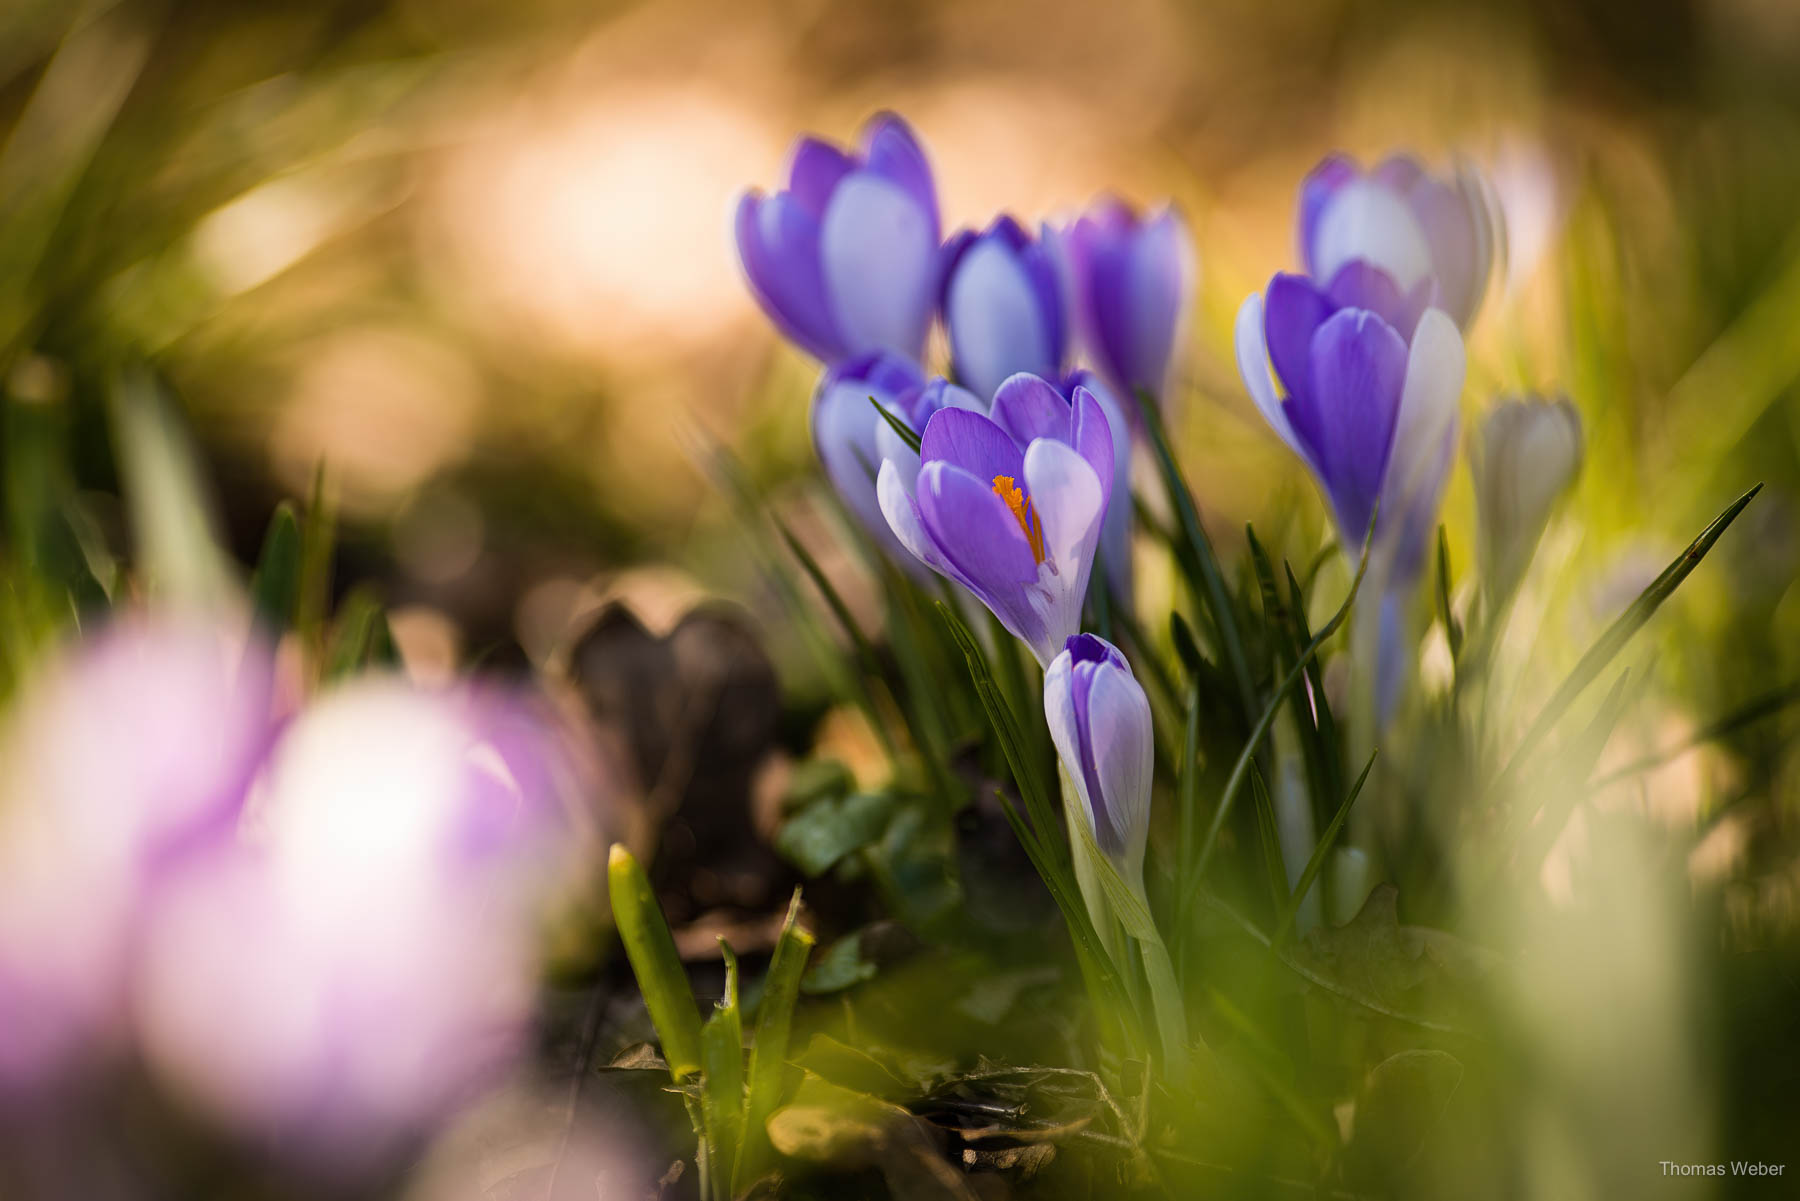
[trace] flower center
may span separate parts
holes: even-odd
[[[1003,500],[1019,524],[1027,539],[1036,561],[1041,564],[1045,558],[1041,527],[1030,500],[1016,483],[1013,477],[1001,475],[993,478],[992,491]]]

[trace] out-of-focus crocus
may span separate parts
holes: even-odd
[[[1447,178],[1434,177],[1411,155],[1392,155],[1367,173],[1348,156],[1332,155],[1312,170],[1302,187],[1299,238],[1308,273],[1334,287],[1339,273],[1352,263],[1363,263],[1384,271],[1403,294],[1435,284],[1435,303],[1465,329],[1479,309],[1504,234],[1497,205],[1482,175],[1469,164],[1459,164]]]
[[[240,839],[221,846],[175,881],[146,932],[136,991],[137,1025],[147,1060],[167,1084],[220,1123],[336,1173],[360,1171],[407,1147],[502,1073],[525,1044],[535,982],[534,923],[558,830],[556,799],[543,795],[557,773],[543,761],[551,739],[497,698],[420,692],[396,681],[372,680],[341,687],[294,722],[275,750]]]
[[[889,457],[897,460],[909,486],[917,478],[919,456],[871,405],[871,397],[915,431],[921,429],[936,410],[948,404],[985,413],[987,407],[973,395],[940,379],[927,383],[912,361],[885,351],[861,355],[827,369],[814,396],[811,427],[817,451],[829,479],[848,507],[897,563],[911,565],[917,562],[896,540],[881,509],[875,486],[880,464]]]
[[[1497,603],[1509,596],[1526,569],[1557,501],[1569,488],[1579,470],[1583,454],[1583,433],[1579,414],[1567,399],[1548,401],[1514,398],[1501,400],[1488,411],[1469,439],[1468,453],[1477,501],[1484,584],[1491,602]]]
[[[1060,272],[1049,240],[1032,237],[1010,215],[1001,215],[985,232],[961,231],[944,247],[943,312],[957,381],[979,395],[992,395],[1007,378],[1022,371],[1053,380],[1061,374],[1068,346],[1067,316]]]
[[[1359,604],[1353,638],[1358,661],[1370,666],[1370,713],[1382,724],[1393,714],[1413,653],[1402,610],[1422,567],[1453,454],[1465,367],[1465,350],[1455,323],[1440,309],[1424,307],[1424,289],[1403,296],[1385,273],[1360,261],[1341,267],[1327,290],[1302,275],[1277,274],[1265,294],[1249,296],[1237,316],[1236,347],[1239,369],[1259,408],[1280,437],[1308,464],[1330,501],[1343,552],[1354,561],[1379,501],[1366,603]],[[1278,398],[1270,368],[1287,393]]]
[[[1276,274],[1264,295],[1251,294],[1240,310],[1235,329],[1239,370],[1265,420],[1313,472],[1330,501],[1344,552],[1355,559],[1377,500],[1382,504],[1376,543],[1399,579],[1411,578],[1420,566],[1453,452],[1465,366],[1464,348],[1455,324],[1440,310],[1420,307],[1418,297],[1401,296],[1381,272],[1352,263],[1324,290],[1302,275]],[[1278,397],[1270,367],[1287,395]]]
[[[1097,846],[1131,887],[1140,891],[1150,812],[1153,763],[1152,720],[1148,700],[1124,656],[1108,642],[1091,634],[1072,635],[1046,671],[1043,689],[1046,719],[1057,751],[1082,801],[1082,814]]]
[[[1146,392],[1159,400],[1165,395],[1178,332],[1193,282],[1194,256],[1185,226],[1172,206],[1143,219],[1122,201],[1110,198],[1098,202],[1060,234],[1080,342],[1101,374],[1135,410],[1136,395]]]
[[[792,153],[788,187],[769,196],[752,190],[741,197],[736,214],[736,238],[743,269],[761,307],[790,340],[828,364],[869,350],[886,350],[914,359],[921,357],[937,299],[941,225],[931,168],[911,129],[899,117],[883,112],[864,126],[860,151],[847,151],[812,137],[802,138]]]
[[[996,394],[992,418],[958,407],[944,407],[931,416],[922,433],[919,474],[910,489],[894,458],[883,461],[877,483],[881,507],[899,541],[926,565],[963,585],[1047,666],[1069,636],[1079,631],[1081,611],[1114,479],[1114,439],[1099,401],[1083,387],[1069,401],[1044,380],[1024,376],[1009,380]]]
[[[0,1018],[0,1094],[51,1087],[64,1073],[114,1047],[124,1024],[128,964],[137,947],[141,923],[192,854],[230,831],[270,735],[268,658],[202,624],[168,616],[127,617],[67,655],[17,697],[12,721],[0,737]]]

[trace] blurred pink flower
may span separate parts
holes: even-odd
[[[21,693],[0,734],[0,1094],[42,1087],[114,1043],[121,1023],[127,971],[151,897],[199,847],[233,829],[248,782],[271,737],[267,659],[205,625],[166,617],[124,618],[97,638],[67,651]]]

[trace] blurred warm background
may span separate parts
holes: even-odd
[[[932,153],[951,228],[1008,208],[1029,219],[1064,213],[1105,189],[1145,202],[1173,195],[1191,220],[1204,266],[1187,362],[1186,454],[1215,527],[1228,533],[1305,488],[1253,415],[1224,353],[1235,304],[1291,258],[1293,184],[1323,151],[1466,153],[1492,170],[1512,227],[1506,297],[1479,330],[1470,395],[1524,386],[1568,389],[1589,419],[1595,461],[1578,508],[1593,522],[1578,553],[1654,561],[1752,477],[1771,484],[1727,587],[1758,615],[1724,638],[1745,665],[1795,667],[1800,602],[1794,591],[1795,376],[1800,373],[1800,11],[1775,0],[1656,0],[1655,4],[1161,3],[946,4],[445,2],[72,4],[15,0],[0,18],[0,121],[11,131],[0,164],[0,334],[14,395],[65,403],[76,426],[95,421],[99,384],[118,361],[148,355],[190,412],[223,493],[233,544],[249,555],[275,498],[302,492],[321,457],[332,466],[353,535],[351,574],[380,572],[395,603],[478,645],[517,639],[536,655],[594,577],[654,562],[755,601],[733,522],[695,459],[706,438],[725,442],[773,489],[810,471],[805,405],[813,368],[776,341],[740,284],[728,232],[737,191],[777,181],[796,130],[844,138],[876,107],[904,111]],[[1452,530],[1471,505],[1461,479],[1450,496]]]

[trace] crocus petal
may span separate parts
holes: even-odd
[[[1059,586],[1074,600],[1073,620],[1064,634],[1074,633],[1079,624],[1079,607],[1084,597],[1107,495],[1096,472],[1074,448],[1058,440],[1038,439],[1025,450],[1024,474],[1030,498],[1041,526],[1046,557],[1060,575]]]
[[[940,410],[929,419],[921,438],[920,457],[924,463],[944,461],[969,473],[991,488],[993,479],[1003,476],[1019,479],[1023,470],[1022,450],[1000,426],[982,414],[952,407]]]
[[[1008,376],[1021,371],[1054,376],[1058,365],[1036,284],[1019,260],[999,238],[984,237],[973,242],[956,263],[946,291],[945,321],[960,382],[979,394],[992,395]]]
[[[863,141],[869,170],[892,181],[907,192],[927,218],[933,242],[938,240],[941,227],[936,193],[929,163],[910,126],[895,114],[884,112],[873,117],[865,129]]]
[[[838,185],[824,214],[818,236],[821,270],[844,342],[853,349],[885,349],[916,358],[921,353],[931,316],[938,244],[932,221],[907,191],[883,177],[864,171],[849,175]]]
[[[751,192],[740,198],[735,225],[740,260],[753,293],[767,316],[793,341],[823,361],[831,361],[844,356],[845,346],[828,305],[818,259],[819,228],[817,220],[789,195],[766,196]]]
[[[1251,293],[1240,308],[1235,327],[1235,348],[1239,371],[1260,413],[1286,445],[1310,465],[1312,461],[1297,436],[1276,393],[1271,376],[1265,329],[1263,297],[1258,293]]]
[[[1315,271],[1319,277],[1329,279],[1347,262],[1360,257],[1387,271],[1401,288],[1408,291],[1432,270],[1432,258],[1425,232],[1407,203],[1391,189],[1372,179],[1360,179],[1344,184],[1325,206],[1319,217],[1314,241]]]
[[[880,507],[895,538],[920,562],[968,587],[969,583],[951,569],[923,524],[912,486],[902,478],[902,472],[893,459],[883,460],[878,472],[876,490]],[[910,472],[915,480],[920,469],[915,465]]]
[[[1310,444],[1339,521],[1341,542],[1346,548],[1360,544],[1386,471],[1407,369],[1408,349],[1397,333],[1377,316],[1364,310],[1345,309],[1335,314],[1317,330],[1312,353],[1314,403],[1309,409],[1290,404],[1289,413],[1300,436]]]
[[[1307,277],[1279,272],[1271,281],[1266,292],[1264,329],[1269,360],[1290,398],[1305,404],[1311,381],[1310,357],[1313,339],[1320,325],[1339,307]]]
[[[1442,310],[1430,309],[1422,316],[1406,362],[1404,381],[1393,433],[1393,446],[1382,494],[1408,491],[1421,468],[1429,464],[1443,442],[1445,432],[1455,424],[1466,367],[1465,349],[1455,323]]]
[[[1068,441],[1096,473],[1103,492],[1110,497],[1115,484],[1117,433],[1114,422],[1095,393],[1084,386],[1076,386],[1070,403],[1073,409],[1073,427]]]
[[[1395,560],[1395,575],[1410,579],[1422,565],[1425,547],[1453,454],[1465,365],[1465,350],[1454,322],[1440,310],[1430,309],[1422,318],[1409,355],[1393,437],[1393,446],[1380,492],[1387,512],[1381,524],[1394,532],[1383,535]]]
[[[797,202],[816,219],[822,216],[833,191],[842,178],[857,168],[855,160],[836,147],[817,138],[805,137],[796,144],[789,173],[789,190]]]
[[[945,561],[970,582],[984,601],[1003,587],[1037,580],[1038,562],[1020,522],[989,482],[947,462],[929,462],[921,469],[917,496],[922,524]]]
[[[1326,206],[1343,186],[1359,177],[1361,171],[1353,160],[1339,153],[1324,158],[1308,175],[1301,186],[1300,223],[1300,244],[1301,256],[1309,274],[1320,275],[1318,261],[1314,252],[1319,220]]]
[[[1068,439],[1072,423],[1071,405],[1061,392],[1043,378],[1027,373],[1019,373],[1007,378],[994,394],[991,420],[1022,446],[1039,437]]]

